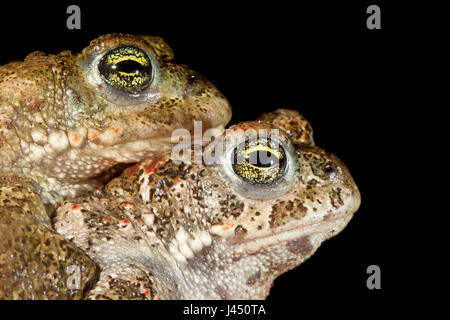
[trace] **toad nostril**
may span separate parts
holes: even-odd
[[[332,164],[327,164],[324,168],[324,172],[328,174],[329,174],[335,171],[335,166]]]
[[[199,77],[195,74],[191,74],[188,76],[187,87],[189,88],[193,86],[197,82],[198,78]]]
[[[187,74],[187,86],[188,88],[192,88],[200,85],[203,86],[210,87],[211,85],[211,83],[205,77],[198,73],[194,71],[192,71]]]
[[[190,95],[188,94],[193,94],[197,93],[194,91],[198,90],[198,81],[200,80],[197,74],[193,73],[192,73],[187,76],[187,77],[185,89],[185,96]]]

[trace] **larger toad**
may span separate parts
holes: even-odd
[[[135,162],[171,148],[171,132],[180,126],[192,131],[194,120],[203,121],[203,129],[224,127],[231,117],[229,104],[220,92],[207,80],[184,65],[174,64],[172,51],[160,37],[115,34],[99,37],[78,55],[65,51],[57,55],[47,55],[41,52],[32,53],[22,62],[13,62],[0,67],[0,298],[62,298],[81,297],[79,291],[71,291],[64,287],[66,265],[82,265],[84,280],[82,285],[88,285],[95,273],[95,265],[81,251],[52,231],[49,215],[62,200],[90,190],[102,180],[97,176],[117,164]]]
[[[57,212],[55,227],[61,234],[81,248],[99,265],[101,271],[98,283],[88,294],[89,299],[261,299],[266,297],[275,278],[288,270],[297,266],[313,254],[323,241],[335,235],[345,227],[360,204],[360,194],[345,165],[333,155],[315,146],[312,139],[312,129],[306,120],[295,111],[278,110],[260,117],[259,121],[243,123],[230,127],[223,135],[223,141],[217,139],[204,150],[203,163],[180,162],[169,155],[153,157],[125,170],[122,175],[109,183],[102,196],[81,197],[66,203]],[[218,152],[223,144],[224,152]]]

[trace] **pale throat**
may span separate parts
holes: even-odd
[[[97,148],[92,148],[93,144],[88,141],[83,147],[77,148],[69,147],[58,150],[49,143],[43,145],[33,142],[27,143],[22,140],[21,147],[12,160],[10,165],[2,167],[2,172],[16,174],[22,176],[31,181],[44,204],[59,205],[64,198],[73,198],[85,191],[91,191],[99,182],[94,179],[120,162],[102,157],[95,152]]]
[[[219,299],[223,300],[232,299],[264,299],[268,294],[272,283],[276,275],[272,271],[263,258],[257,255],[247,256],[237,259],[233,255],[232,249],[225,240],[216,237],[210,246],[206,246],[183,262],[170,252],[159,252],[155,256],[160,257],[164,255],[165,259],[151,259],[144,264],[152,273],[157,286],[170,293],[170,299]]]

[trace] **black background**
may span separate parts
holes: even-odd
[[[57,53],[63,50],[80,51],[99,35],[114,32],[161,35],[174,50],[177,62],[186,64],[213,82],[227,97],[233,109],[232,123],[254,119],[262,113],[279,107],[298,109],[313,125],[316,144],[340,157],[347,165],[362,193],[362,205],[346,229],[323,245],[308,261],[277,279],[266,304],[273,314],[283,312],[301,315],[313,307],[317,315],[332,313],[337,309],[344,313],[360,305],[370,312],[380,311],[386,303],[395,301],[402,278],[402,238],[398,233],[397,220],[401,220],[403,213],[396,208],[397,191],[400,187],[402,162],[401,125],[407,109],[399,97],[407,61],[401,49],[411,31],[398,21],[404,11],[382,2],[317,1],[306,4],[274,2],[232,3],[162,3],[128,1],[96,3],[80,1],[55,3],[14,4],[5,11],[0,21],[1,39],[0,64],[23,59],[28,53],[39,50],[48,53]],[[366,29],[366,7],[371,4],[379,4],[382,12],[382,30]],[[368,290],[366,286],[366,268],[373,264],[380,266],[382,273],[382,290]],[[75,3],[81,6],[81,30],[66,29],[66,6]]]

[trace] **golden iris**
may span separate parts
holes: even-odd
[[[147,87],[151,80],[152,74],[152,69],[151,62],[147,54],[141,49],[131,46],[124,46],[112,50],[105,55],[101,60],[98,66],[99,73],[104,81],[113,87],[122,91],[132,93],[136,93],[141,91]]]
[[[233,170],[241,179],[250,184],[269,185],[278,181],[284,174],[286,166],[286,155],[283,147],[270,139],[256,139],[258,140],[247,141],[234,149],[233,153],[232,166]]]

